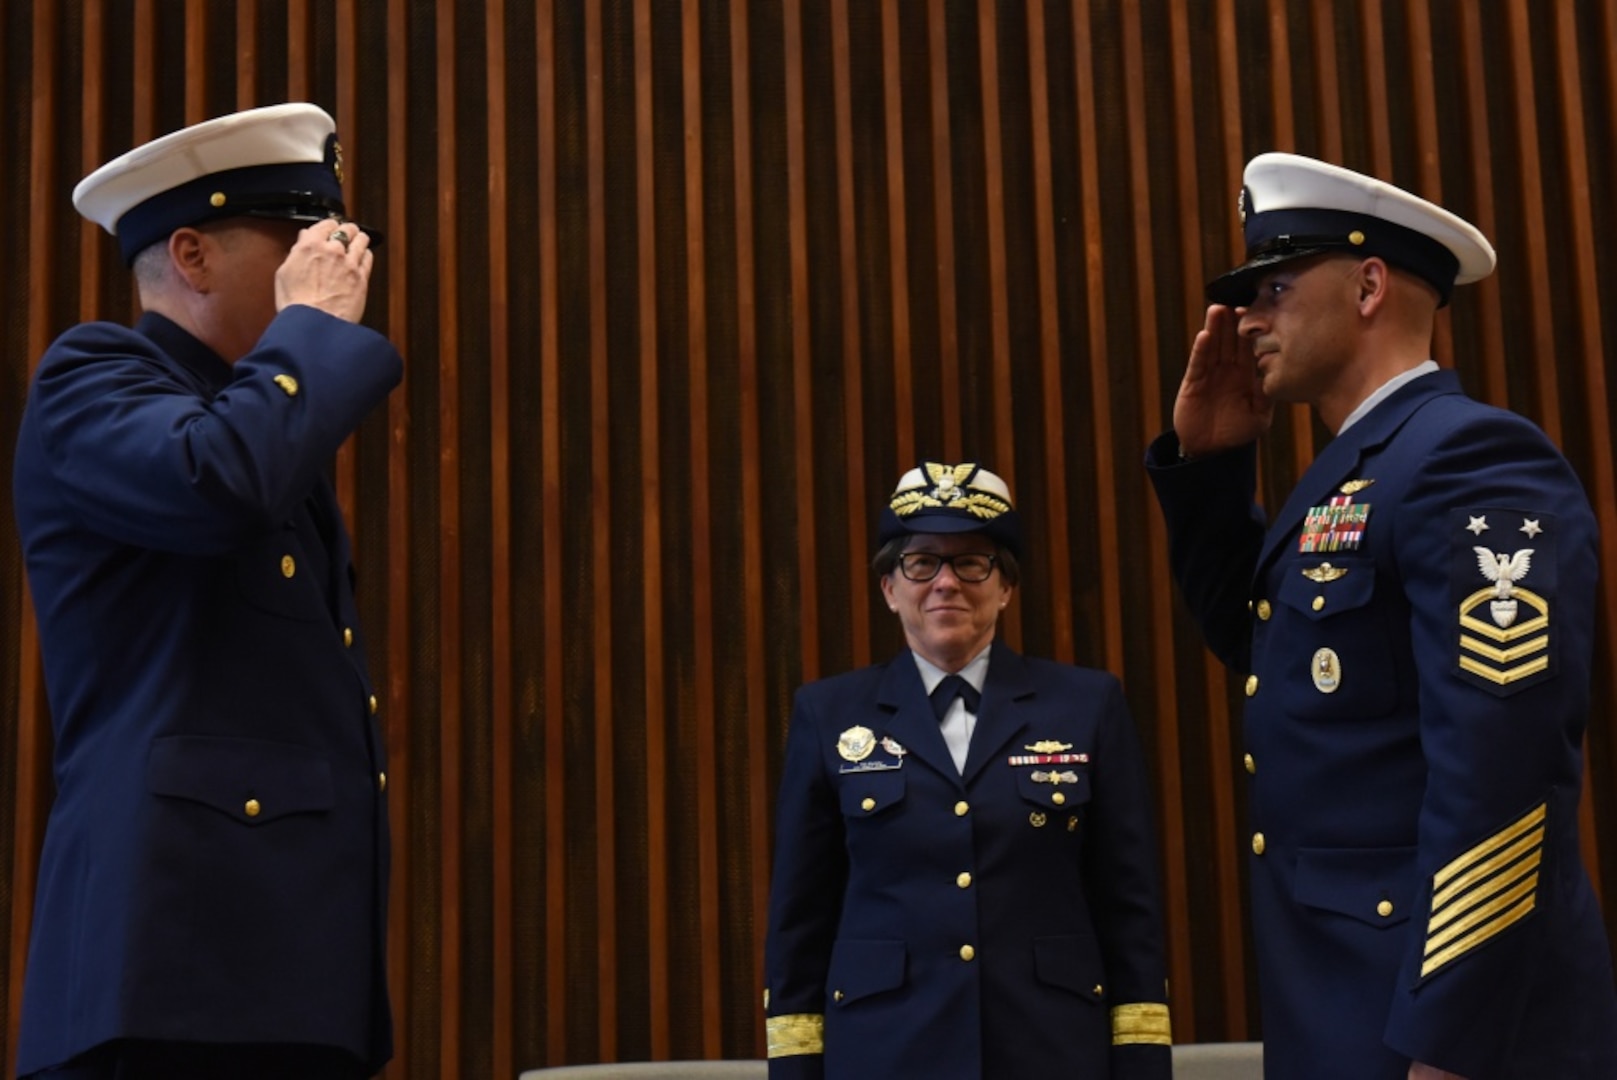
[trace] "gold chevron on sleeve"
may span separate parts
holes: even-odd
[[[1547,805],[1542,803],[1527,814],[1448,863],[1433,876],[1432,914],[1429,919],[1421,974],[1423,978],[1459,958],[1526,917],[1534,910],[1545,832]]]
[[[824,1053],[824,1017],[820,1014],[791,1014],[766,1018],[767,1054],[770,1059],[804,1055],[818,1055]]]
[[[1114,1045],[1141,1044],[1172,1045],[1169,1007],[1165,1004],[1155,1003],[1122,1004],[1112,1008],[1110,1012]]]

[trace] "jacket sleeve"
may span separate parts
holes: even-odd
[[[1122,1080],[1164,1080],[1171,1075],[1171,1036],[1167,989],[1164,919],[1150,780],[1122,687],[1110,677],[1099,734],[1084,859],[1085,885],[1107,974],[1112,1026],[1111,1075]]]
[[[823,1074],[825,986],[847,875],[842,817],[833,788],[825,772],[813,706],[804,690],[798,691],[788,734],[776,819],[776,841],[765,946],[765,1016],[770,1080],[820,1080]]]
[[[255,347],[231,367],[230,381],[216,395],[207,396],[140,334],[101,323],[72,329],[55,343],[42,361],[30,402],[45,459],[65,496],[89,529],[143,547],[192,554],[217,554],[284,522],[313,488],[320,471],[363,418],[402,378],[402,362],[393,346],[376,332],[298,304],[279,313]]]
[[[1596,527],[1586,496],[1567,463],[1536,427],[1508,413],[1492,413],[1442,434],[1426,457],[1395,519],[1400,578],[1408,605],[1419,698],[1420,739],[1428,770],[1418,827],[1418,897],[1398,985],[1391,1001],[1385,1041],[1402,1055],[1464,1075],[1488,1075],[1504,1059],[1531,989],[1578,963],[1559,942],[1576,941],[1573,904],[1555,904],[1580,876],[1576,821],[1598,573]],[[1603,951],[1604,942],[1591,935],[1572,951]]]
[[[1171,430],[1150,444],[1145,465],[1165,519],[1172,573],[1210,650],[1233,671],[1250,672],[1252,622],[1249,607],[1253,575],[1266,529],[1264,512],[1256,505],[1256,444],[1187,462],[1177,460],[1178,438]]]

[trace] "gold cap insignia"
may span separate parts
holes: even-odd
[[[901,519],[926,508],[944,508],[966,512],[984,521],[996,518],[1012,509],[1008,490],[997,476],[980,469],[974,462],[951,465],[926,461],[923,466],[926,476],[919,486],[900,486],[891,499],[890,507]]]

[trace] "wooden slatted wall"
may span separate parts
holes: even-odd
[[[1563,446],[1591,489],[1607,538],[1584,852],[1609,897],[1616,888],[1617,525],[1607,348],[1617,335],[1617,0],[237,0],[11,0],[0,8],[1,202],[0,445],[11,446],[30,368],[54,334],[79,319],[131,316],[131,288],[108,239],[76,220],[67,194],[88,169],[144,139],[235,108],[305,97],[335,113],[347,152],[351,208],[388,233],[367,318],[402,347],[408,379],[333,464],[352,529],[391,745],[395,864],[390,960],[400,1050],[389,1077],[511,1077],[523,1066],[597,1060],[760,1056],[759,961],[775,783],[790,695],[797,683],[891,654],[901,641],[867,571],[876,504],[919,456],[982,459],[1009,477],[1033,533],[1024,589],[1003,630],[1023,650],[1109,668],[1124,677],[1156,770],[1179,1040],[1239,1039],[1260,1034],[1242,903],[1238,703],[1181,615],[1139,458],[1166,418],[1208,279],[1239,252],[1233,196],[1248,155],[1293,148],[1385,176],[1469,215],[1497,241],[1500,273],[1456,297],[1437,347],[1477,395],[1533,416]],[[14,532],[0,539],[0,997],[14,1032],[38,846],[50,797],[47,705]],[[1303,411],[1292,410],[1265,446],[1262,487],[1273,505],[1324,440]]]

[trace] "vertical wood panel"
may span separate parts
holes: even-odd
[[[489,342],[490,571],[495,582],[512,580],[511,388],[510,367],[511,304],[508,116],[505,12],[503,3],[489,2],[485,9],[485,46],[488,162],[487,177],[487,278]],[[515,846],[512,748],[514,744],[515,674],[512,658],[512,597],[509,588],[495,588],[490,597],[491,742],[495,750],[489,761],[493,828],[491,949],[492,1012],[487,1021],[492,1033],[512,1031],[515,1018],[514,850]],[[501,1077],[514,1076],[517,1070],[510,1038],[492,1038],[493,1075]]]
[[[1515,101],[1517,125],[1516,161],[1521,194],[1516,206],[1525,243],[1527,314],[1535,358],[1556,357],[1550,289],[1551,275],[1545,238],[1544,187],[1540,164],[1541,142],[1539,134],[1533,60],[1531,51],[1532,27],[1526,0],[1507,0],[1510,87]],[[1562,433],[1561,410],[1555,363],[1542,362],[1531,365],[1538,396],[1534,403],[1542,426],[1552,440],[1560,444]]]
[[[804,65],[801,0],[783,0],[783,42],[785,82],[785,124],[790,282],[792,400],[794,404],[793,444],[794,486],[811,495],[816,489],[816,457],[812,432],[814,424],[809,300],[808,243],[804,117]],[[809,681],[821,675],[817,558],[813,516],[800,506],[796,527],[800,641],[801,677]]]
[[[349,142],[343,146],[345,178],[360,174],[366,165],[361,142],[353,138],[360,130],[352,121],[360,115],[357,92],[359,39],[356,0],[337,0],[334,18],[337,87],[334,116],[338,132],[349,132]],[[358,544],[363,523],[356,512],[358,489],[358,463],[354,440],[350,438],[339,448],[335,469],[335,492],[354,543]],[[237,88],[237,108],[246,108],[256,104],[256,46],[251,36],[251,29],[256,23],[258,0],[237,4],[237,47],[250,49],[255,59],[254,67],[239,72],[241,79]],[[353,185],[349,183],[344,193],[344,203],[351,215],[361,213],[354,195]],[[305,99],[314,96],[305,89],[300,92],[289,87],[288,98]]]
[[[386,626],[369,630],[371,640],[385,640],[386,691],[384,720],[391,780],[388,802],[389,824],[392,838],[389,887],[388,982],[395,1029],[395,1046],[403,1060],[388,1068],[389,1080],[403,1076],[416,1040],[412,1000],[415,935],[411,927],[418,908],[431,911],[411,894],[413,855],[409,829],[415,786],[410,736],[412,663],[411,640],[416,628],[411,597],[412,501],[410,486],[410,378],[404,387],[390,396],[386,406],[388,436],[386,517],[389,540],[386,573],[388,602]],[[388,65],[385,120],[388,170],[391,176],[405,176],[409,170],[407,66],[402,60],[407,52],[406,0],[389,0],[386,44],[389,55],[402,59]],[[389,338],[409,357],[408,280],[405,270],[411,255],[406,184],[390,185],[387,204],[388,258],[385,266]]]
[[[1213,999],[1223,1008],[1224,1024],[1216,1032],[1223,1039],[1240,1039],[1249,1031],[1239,862],[1223,856],[1213,860],[1215,936],[1201,951],[1216,954],[1218,979],[1202,981],[1219,989]],[[1176,4],[1171,13],[1171,54],[1175,71],[1174,91],[1177,209],[1181,223],[1195,222],[1200,215],[1196,171],[1199,111],[1191,73],[1193,55],[1186,8]],[[1223,668],[1204,659],[1205,724],[1209,750],[1204,770],[1212,770],[1211,809],[1214,836],[1231,839],[1239,835],[1231,784],[1219,780],[1236,773],[1227,687]],[[1199,230],[1183,225],[1178,229],[1184,316],[1191,336],[1206,321],[1201,268],[1206,262]],[[1153,650],[1153,680],[1163,701],[1173,701],[1178,694],[1172,637],[1161,633]],[[1142,366],[1143,430],[1153,431],[1165,421],[1151,412],[1166,394],[1155,365]],[[1168,866],[1187,865],[1191,847],[1176,824],[1164,830],[1163,843]],[[1150,594],[1154,625],[1172,626],[1172,601],[1166,581],[1155,581]],[[1151,516],[1148,549],[1152,566],[1167,565],[1167,539],[1162,519]],[[1180,777],[1184,764],[1171,739],[1159,757],[1165,776]],[[1174,1002],[1178,1037],[1188,1042],[1196,1028],[1194,1013],[1183,1014]],[[1284,39],[1284,16],[1271,3],[1271,39]],[[1181,969],[1176,991],[1194,1004],[1199,996]],[[1285,72],[1285,84],[1276,83],[1276,93],[1289,97],[1290,64],[1277,62],[1274,69]],[[1171,811],[1184,812],[1183,797],[1166,803]],[[1148,482],[1140,477],[1137,492]],[[1204,958],[1198,966],[1204,970],[1209,966]]]
[[[590,312],[589,328],[590,474],[594,663],[594,770],[596,919],[598,952],[596,1051],[602,1061],[616,1060],[619,1018],[615,991],[618,965],[616,825],[614,779],[616,741],[611,719],[615,674],[610,617],[613,603],[611,433],[612,406],[609,381],[606,217],[608,212],[606,183],[603,31],[600,7],[592,4],[585,7],[585,91],[588,187]]]
[[[943,453],[948,461],[960,461],[964,451],[960,423],[961,383],[958,344],[958,317],[955,276],[957,272],[954,239],[954,207],[947,23],[945,0],[930,0],[927,10],[930,103],[935,242],[937,246],[937,268],[939,345],[938,374],[943,424]],[[996,463],[1006,469],[1009,463]]]
[[[914,375],[911,352],[906,181],[903,140],[905,111],[902,93],[902,55],[898,4],[881,4],[881,59],[883,79],[883,117],[885,138],[890,291],[892,314],[892,342],[891,357],[896,415],[892,417],[896,444],[904,468],[923,449],[916,444],[914,412]]]
[[[1600,564],[1605,570],[1600,582],[1602,611],[1617,611],[1617,522],[1614,518],[1612,496],[1617,489],[1608,406],[1607,378],[1599,296],[1592,195],[1575,12],[1572,0],[1558,0],[1554,20],[1557,84],[1565,173],[1560,196],[1572,219],[1567,239],[1572,257],[1571,291],[1577,307],[1575,365],[1587,410],[1591,486],[1601,531]],[[1582,850],[1587,865],[1598,865],[1600,829],[1594,815],[1592,785],[1586,783],[1581,791],[1580,810]],[[1595,675],[1610,692],[1613,682],[1610,670],[1602,664]]]
[[[1129,134],[1125,152],[1131,190],[1143,201],[1150,189],[1150,160],[1145,135],[1148,129],[1146,94],[1147,78],[1141,15],[1135,7],[1125,5],[1122,14],[1122,88]],[[1168,853],[1169,866],[1183,866],[1186,848],[1181,765],[1178,740],[1170,736],[1158,741],[1159,841]],[[1170,986],[1194,986],[1195,961],[1190,934],[1191,905],[1185,876],[1170,874],[1163,884]],[[1158,304],[1152,260],[1144,256],[1156,246],[1153,215],[1138,207],[1131,216],[1135,255],[1133,284],[1136,303],[1148,311]],[[1150,318],[1139,318],[1134,343],[1141,358],[1160,355],[1158,329]],[[1179,1031],[1195,1031],[1197,1008],[1194,996],[1187,994],[1174,1000],[1171,1017]],[[1169,597],[1165,574],[1153,574],[1152,610],[1164,628],[1172,623],[1167,617]],[[1172,700],[1175,677],[1171,666],[1164,664],[1151,674],[1158,688],[1166,692],[1165,700]],[[1166,560],[1166,544],[1157,518],[1152,517],[1151,555]],[[1144,407],[1154,413],[1160,392],[1141,395]],[[1148,414],[1146,424],[1150,426],[1157,417]]]
[[[338,495],[354,537],[389,750],[392,918],[387,947],[399,1054],[386,1076],[427,1078],[593,1060],[761,1054],[757,1008],[776,778],[794,686],[870,656],[896,629],[870,617],[869,538],[877,501],[919,452],[990,460],[1036,512],[1039,602],[1016,607],[1003,636],[1031,652],[1105,666],[1125,678],[1157,779],[1177,1038],[1243,1038],[1260,1032],[1244,921],[1237,695],[1179,618],[1160,521],[1137,463],[1144,440],[1161,428],[1203,308],[1202,284],[1242,251],[1232,199],[1251,153],[1296,148],[1448,198],[1497,243],[1502,268],[1447,308],[1435,350],[1492,401],[1525,412],[1565,446],[1597,506],[1606,563],[1617,563],[1617,504],[1606,355],[1617,281],[1600,273],[1611,210],[1595,197],[1617,174],[1617,0],[1475,1],[931,0],[921,7],[793,0],[607,0],[593,5],[445,0],[245,0],[240,4],[32,0],[0,21],[0,89],[18,153],[0,166],[7,185],[36,195],[0,222],[15,244],[16,325],[0,344],[0,444],[12,440],[22,404],[9,394],[68,322],[127,315],[127,273],[108,237],[75,218],[67,195],[83,172],[130,146],[227,108],[312,98],[337,116],[352,203],[387,226],[367,318],[401,346],[407,380],[334,463]],[[0,580],[0,664],[17,675],[0,696],[0,829],[11,878],[3,941],[8,1055],[14,1043],[38,846],[50,800],[47,708],[27,591],[11,572]],[[1617,879],[1614,574],[1606,574],[1584,815],[1584,858],[1607,884]],[[1284,489],[1315,453],[1312,417],[1291,409],[1261,454],[1265,493]],[[17,552],[0,530],[0,566]]]
[[[1471,169],[1471,197],[1475,206],[1474,223],[1497,246],[1501,241],[1496,214],[1493,176],[1492,117],[1486,92],[1490,71],[1483,49],[1481,20],[1474,4],[1462,4],[1459,9],[1461,28],[1460,59],[1465,95],[1464,123],[1470,160],[1484,166]],[[1496,404],[1507,400],[1503,299],[1501,293],[1501,274],[1494,274],[1476,285],[1480,300],[1474,306],[1480,320],[1476,346],[1480,353],[1479,378],[1483,398]]]
[[[556,148],[558,144],[554,0],[540,0],[536,5],[536,95],[538,103],[536,133],[541,149],[538,180],[539,334],[542,499],[543,621],[544,832],[544,1004],[545,1064],[554,1065],[568,1061],[567,958],[569,886],[566,799],[568,783],[565,730],[566,710],[562,641],[569,629],[560,568],[565,564],[561,509],[565,504],[561,434],[563,414],[560,401],[560,303]]]
[[[669,875],[666,818],[668,753],[665,732],[658,720],[665,704],[667,659],[664,647],[664,545],[662,518],[661,390],[657,334],[657,266],[656,171],[653,124],[653,44],[650,0],[635,0],[633,15],[634,61],[636,220],[638,263],[638,347],[640,406],[639,426],[642,505],[643,640],[644,716],[643,742],[646,772],[648,847],[647,885],[650,941],[659,942],[669,939]],[[666,1058],[670,1048],[668,1009],[670,995],[667,957],[664,949],[654,948],[648,954],[653,1054]],[[603,778],[603,790],[613,787]]]
[[[1044,465],[1047,472],[1041,495],[1047,520],[1045,535],[1036,539],[1037,550],[1045,552],[1052,628],[1051,658],[1068,663],[1075,660],[1071,562],[1062,556],[1068,531],[1065,432],[1062,385],[1062,358],[1056,284],[1055,223],[1051,169],[1049,103],[1049,74],[1047,69],[1043,4],[1027,5],[1033,186],[1040,354],[1038,364],[1042,401]],[[1097,444],[1097,512],[1102,521],[1113,521],[1117,515],[1110,444],[1103,449]],[[1108,578],[1102,584],[1102,609],[1108,624],[1107,642],[1121,641],[1121,615],[1116,578]]]
[[[1021,489],[1014,451],[1010,328],[1005,227],[1005,195],[999,65],[999,42],[996,0],[977,0],[977,26],[982,103],[984,195],[986,205],[980,208],[986,222],[989,309],[991,326],[988,376],[991,428],[979,441],[982,448],[992,445],[993,469],[1004,477],[1013,492]],[[1015,604],[1002,611],[999,632],[1012,648],[1021,648],[1021,604]],[[974,459],[988,456],[967,444],[965,454]]]
[[[1438,152],[1439,138],[1434,70],[1435,64],[1428,0],[1409,0],[1406,16],[1405,29],[1410,51],[1409,74],[1415,89],[1411,99],[1417,153],[1417,193],[1441,205],[1444,200]],[[1445,366],[1452,366],[1453,356],[1451,313],[1446,309],[1436,322],[1432,357]]]
[[[852,111],[848,13],[848,0],[830,0],[832,85],[835,117],[835,142],[839,292],[842,335],[843,422],[845,433],[842,455],[848,512],[845,532],[850,573],[843,574],[848,602],[846,622],[852,656],[863,662],[871,656],[870,623],[866,616],[870,586],[864,575],[851,570],[862,566],[868,556],[867,507],[865,477],[864,357],[861,341],[859,219],[855,202],[853,160],[855,152]]]
[[[698,0],[682,0],[682,42],[686,264],[688,307],[690,479],[692,611],[692,639],[696,644],[692,682],[696,755],[690,767],[695,774],[699,967],[701,995],[701,1047],[705,1057],[722,1057],[722,973],[718,964],[721,950],[717,802],[719,753],[716,726],[714,579],[710,424],[707,259],[702,148],[704,141],[700,4]],[[662,726],[662,717],[651,719],[651,726]],[[653,945],[662,939],[652,934]]]
[[[463,675],[461,450],[460,253],[457,245],[459,196],[455,149],[458,129],[456,111],[457,46],[454,5],[440,5],[436,10],[435,107],[437,318],[437,535],[438,589],[436,620],[438,655],[437,748],[438,762],[439,879],[438,978],[440,996],[438,1039],[440,1076],[460,1071],[464,1020],[459,1001],[463,986],[463,755],[461,712],[464,704]]]
[[[1073,0],[1071,12],[1075,93],[1074,118],[1078,145],[1079,189],[1083,218],[1086,341],[1088,348],[1088,382],[1092,404],[1087,421],[1093,433],[1093,453],[1097,462],[1107,459],[1116,443],[1113,425],[1111,354],[1108,344],[1108,254],[1103,233],[1102,154],[1098,129],[1092,15],[1090,0]],[[1118,566],[1122,545],[1113,468],[1096,467],[1096,531],[1101,565]],[[1105,649],[1103,657],[1086,658],[1086,663],[1100,663],[1120,677],[1124,676],[1121,582],[1116,575],[1100,575]],[[1047,489],[1045,497],[1053,503],[1065,496]]]
[[[741,505],[758,508],[763,505],[762,444],[758,331],[755,288],[753,144],[751,56],[747,0],[729,0],[733,149],[736,305],[738,358]],[[743,514],[742,519],[742,582],[748,602],[744,604],[744,653],[747,675],[744,697],[747,728],[754,733],[768,725],[764,596],[764,529],[761,514]],[[748,835],[752,963],[750,991],[763,983],[762,929],[767,919],[772,785],[757,782],[747,785]],[[768,776],[768,739],[755,736],[746,740],[745,766],[748,776]],[[762,1025],[754,1026],[751,1054],[764,1054]]]

